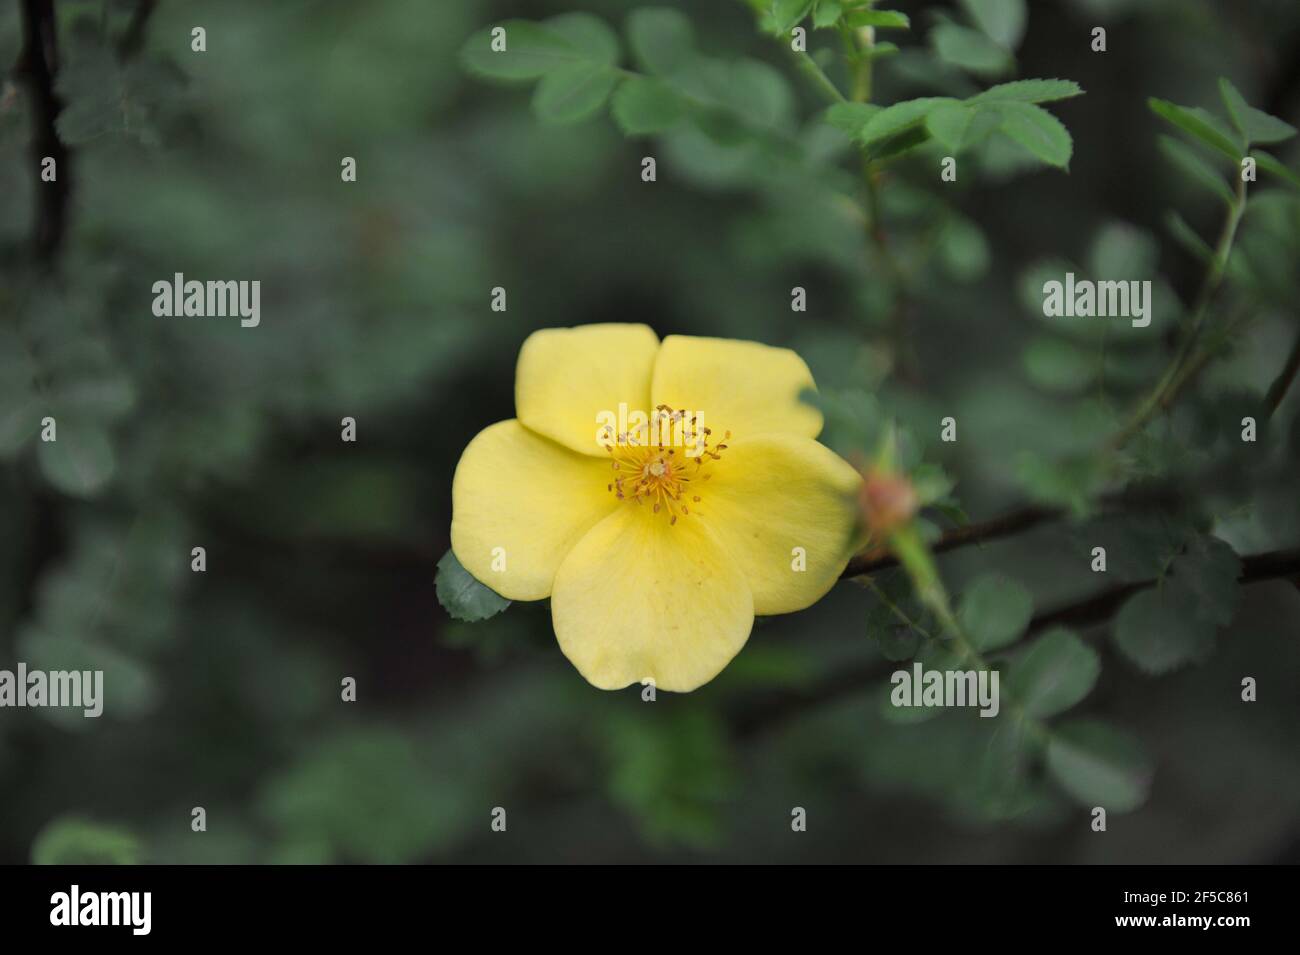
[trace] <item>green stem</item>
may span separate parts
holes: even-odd
[[[915,379],[915,361],[907,340],[906,317],[909,295],[907,274],[894,255],[883,221],[878,180],[879,165],[864,153],[862,170],[867,202],[866,236],[887,276],[894,293],[889,332],[898,366],[905,379]],[[874,30],[866,29],[857,34],[861,42],[860,47],[851,28],[842,27],[841,32],[852,77],[852,102],[865,104],[871,100],[872,90]]]
[[[794,52],[796,65],[811,81],[815,89],[832,103],[844,103],[846,99],[839,89],[809,54],[805,52]]]
[[[1223,280],[1237,231],[1246,207],[1246,183],[1239,176],[1236,192],[1225,219],[1221,232],[1195,304],[1189,328],[1178,351],[1154,389],[1134,412],[1127,423],[1109,441],[1108,448],[1118,449],[1128,442],[1158,413],[1167,408],[1176,394],[1190,379],[1183,376],[1186,366],[1194,361],[1198,372],[1205,363],[1200,353],[1193,357],[1210,305]]]
[[[980,670],[992,670],[992,665],[975,647],[966,634],[951,609],[946,592],[939,588],[929,605],[951,636],[950,643],[956,650],[961,662],[967,663]],[[1005,708],[1025,727],[1026,731],[1041,741],[1049,739],[1052,731],[1046,723],[1030,715],[1021,703],[999,688],[999,705]],[[916,622],[891,600],[874,581],[868,579],[868,587],[899,620],[931,642],[936,642],[935,636]]]
[[[844,35],[849,54],[849,60],[853,75],[852,88],[852,98],[854,102],[866,103],[871,100],[873,89],[873,68],[872,47],[874,43],[874,31],[868,30],[863,32],[861,48],[855,43],[850,29],[846,27]]]

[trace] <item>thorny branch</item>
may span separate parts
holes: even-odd
[[[1271,385],[1265,397],[1265,413],[1269,418],[1276,411],[1300,370],[1300,336],[1297,337],[1283,368]]]
[[[969,524],[950,530],[931,546],[932,552],[941,553],[965,546],[994,540],[1014,535],[1038,525],[1061,518],[1067,513],[1064,509],[1030,506],[984,522]],[[849,578],[873,573],[900,565],[899,559],[891,553],[880,548],[853,556],[840,577]]]
[[[1210,305],[1222,282],[1246,203],[1245,183],[1239,183],[1234,201],[1228,211],[1215,252],[1201,286],[1188,331],[1179,350],[1158,385],[1124,425],[1111,436],[1102,449],[1101,454],[1112,454],[1122,448],[1157,414],[1167,409],[1218,352],[1217,343],[1197,348]],[[945,533],[931,548],[934,553],[940,553],[967,545],[1003,538],[1064,516],[1065,510],[1060,508],[1026,507],[999,518],[958,528]],[[854,577],[899,565],[899,559],[882,547],[853,556],[841,577]],[[1270,388],[1265,400],[1266,414],[1271,415],[1284,396],[1300,366],[1300,343],[1298,339],[1281,373]]]
[[[1211,304],[1223,281],[1237,232],[1246,209],[1246,181],[1239,176],[1233,200],[1226,214],[1220,235],[1197,297],[1187,331],[1174,358],[1154,390],[1136,410],[1125,426],[1115,433],[1107,447],[1112,450],[1120,448],[1136,435],[1158,414],[1167,410],[1179,393],[1213,357],[1217,349],[1207,348],[1196,350]]]
[[[58,29],[53,0],[21,0],[23,46],[12,72],[14,80],[27,88],[31,103],[31,153],[35,183],[36,208],[32,231],[32,246],[37,261],[48,268],[56,260],[67,230],[72,192],[71,151],[58,135],[57,122],[64,105],[56,90],[59,67]],[[143,44],[148,22],[158,0],[140,0],[117,46],[119,58],[126,60],[138,53]],[[56,176],[48,182],[42,178],[43,164],[47,158],[54,159]]]
[[[31,102],[31,153],[36,184],[36,211],[32,239],[35,257],[48,267],[56,258],[66,230],[68,205],[71,193],[70,153],[57,134],[56,122],[63,105],[55,91],[55,82],[59,66],[56,23],[53,0],[21,0],[23,46],[13,71],[14,79],[27,87]],[[47,157],[55,160],[57,176],[53,182],[41,181],[42,163]]]
[[[756,705],[741,712],[732,723],[734,730],[740,738],[754,738],[783,723],[786,718],[804,712],[808,709],[860,693],[888,675],[898,664],[890,661],[875,659],[842,669],[825,680],[809,686],[783,691],[756,701]],[[1154,579],[1117,585],[1086,598],[1034,615],[1027,628],[1026,635],[1033,634],[1057,625],[1084,627],[1109,619],[1129,596],[1158,584]],[[1239,583],[1243,585],[1274,579],[1290,580],[1300,586],[1300,547],[1250,555],[1243,558]]]

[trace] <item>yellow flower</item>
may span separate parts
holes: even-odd
[[[514,601],[551,598],[552,620],[561,650],[589,682],[606,690],[651,681],[660,689],[688,692],[715,677],[746,643],[755,615],[789,613],[812,605],[833,586],[853,550],[859,475],[849,464],[815,440],[822,427],[821,414],[797,398],[814,383],[806,364],[792,351],[744,341],[674,336],[662,341],[645,325],[605,324],[537,331],[525,341],[517,361],[516,418],[489,426],[473,439],[461,457],[453,483],[452,550],[471,575]]]

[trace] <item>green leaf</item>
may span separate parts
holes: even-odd
[[[627,23],[628,42],[634,58],[640,68],[657,75],[671,74],[684,66],[693,56],[693,31],[689,19],[679,11],[671,8],[639,8],[629,15]]]
[[[607,65],[598,63],[579,63],[547,74],[538,85],[532,104],[535,114],[542,123],[557,125],[573,123],[587,118],[602,107],[619,80],[617,73]]]
[[[1010,72],[1014,64],[1012,57],[1005,49],[980,32],[951,23],[941,23],[930,32],[930,42],[940,59],[980,76],[997,76]]]
[[[21,449],[39,430],[40,412],[41,404],[35,397],[25,399],[20,403],[7,402],[0,406],[0,458],[11,456]]]
[[[838,22],[843,12],[841,4],[835,0],[820,0],[813,14],[813,22],[814,28],[822,29],[832,27]]]
[[[918,500],[923,507],[948,496],[957,484],[956,479],[945,472],[938,464],[922,464],[912,471],[908,477]]]
[[[57,440],[38,442],[38,458],[43,475],[60,491],[78,497],[90,497],[103,488],[112,478],[116,469],[115,455],[107,431],[97,426],[66,421],[57,425]]]
[[[625,80],[614,95],[611,104],[611,113],[616,122],[626,135],[641,135],[660,133],[673,127],[687,114],[686,105],[674,90],[657,79],[635,76]]]
[[[32,863],[38,865],[127,865],[140,863],[141,846],[135,835],[125,828],[100,824],[77,816],[62,816],[47,824],[38,834],[31,849]]]
[[[874,598],[867,608],[866,621],[868,635],[874,638],[878,636],[878,632],[902,622],[890,604],[896,606],[911,620],[919,624],[925,612],[917,600],[907,573],[899,568],[891,568],[871,577],[871,594]],[[877,589],[884,595],[877,594]]]
[[[1178,140],[1162,135],[1159,139],[1159,148],[1174,165],[1190,178],[1216,194],[1219,198],[1230,205],[1235,201],[1231,190],[1221,176],[1188,146]]]
[[[445,610],[455,619],[466,622],[477,622],[491,617],[507,608],[510,602],[474,578],[461,564],[450,548],[437,564],[436,591],[438,599]]]
[[[1137,808],[1146,800],[1153,772],[1149,760],[1138,743],[1128,734],[1102,722],[1081,720],[1062,726],[1053,733],[1047,751],[1047,768],[1064,790],[1084,806],[1101,806],[1109,812],[1126,812]]]
[[[130,411],[136,404],[136,391],[134,382],[129,376],[115,371],[102,371],[94,370],[84,372],[77,377],[59,382],[51,392],[50,399],[57,407],[60,414],[68,414],[79,420],[92,419],[101,422],[111,421]]]
[[[458,826],[465,824],[482,783],[472,760],[458,759],[457,780],[440,780],[435,766],[440,742],[385,723],[357,721],[317,737],[294,750],[293,758],[282,762],[262,779],[255,806],[258,815],[279,835],[275,853],[297,852],[290,856],[295,862],[303,856],[315,862],[349,861],[365,864],[401,864],[427,857],[448,846]]]
[[[123,62],[86,18],[72,21],[62,65],[56,78],[56,89],[65,104],[57,119],[57,132],[68,145],[79,145],[111,136],[133,139],[149,146],[159,145],[160,139],[156,123],[161,116],[175,113],[178,91],[183,88],[183,80],[171,64],[147,57],[139,57]]]
[[[1083,700],[1093,688],[1100,672],[1100,661],[1097,653],[1069,629],[1055,628],[1036,640],[1028,650],[1015,661],[1010,670],[1007,687],[1010,694],[1032,717],[1045,718],[1060,714]]]
[[[612,801],[633,816],[651,844],[683,844],[700,849],[715,847],[724,828],[723,817],[739,779],[726,729],[715,711],[701,707],[674,707],[661,718],[645,719],[624,710],[594,727],[609,764],[603,777]]]
[[[784,35],[806,17],[813,4],[813,0],[768,0],[771,30],[778,35]]]
[[[867,145],[886,139],[911,127],[921,124],[930,112],[939,105],[957,103],[954,99],[946,97],[924,97],[896,103],[873,114],[859,132],[857,137],[860,142]]]
[[[1228,157],[1235,163],[1239,161],[1245,149],[1215,116],[1199,108],[1183,107],[1168,101],[1153,97],[1148,100],[1148,106],[1157,115]]]
[[[910,29],[910,20],[905,14],[895,11],[862,10],[850,12],[845,19],[849,26],[854,28],[871,27],[878,29]]]
[[[1093,546],[1103,546],[1107,552],[1107,573],[1112,580],[1124,583],[1144,582],[1162,575],[1176,556],[1185,549],[1189,536],[1194,533],[1185,515],[1172,513],[1162,508],[1154,508],[1137,513],[1096,517],[1078,530],[1077,546],[1082,553],[1088,553]]]
[[[1213,251],[1208,244],[1195,231],[1177,211],[1171,210],[1166,217],[1166,226],[1172,237],[1187,251],[1195,258],[1203,262],[1209,262],[1213,257]]]
[[[973,281],[983,276],[988,271],[991,255],[988,242],[983,232],[975,223],[960,216],[952,216],[944,227],[938,239],[938,255],[948,274],[959,281]]]
[[[990,732],[981,732],[976,754],[978,762],[970,774],[969,782],[961,787],[963,797],[974,800],[971,808],[977,818],[991,821],[1024,819],[1037,808],[1043,807],[1046,796],[1045,788],[1031,778],[1030,764],[1038,748],[1038,741],[1026,728],[1025,722],[1012,713],[998,720],[978,721],[998,724]]]
[[[462,47],[461,58],[467,69],[480,75],[505,80],[542,79],[533,98],[533,110],[542,122],[550,124],[572,123],[586,118],[602,106],[617,82],[618,41],[612,31],[599,19],[586,14],[558,15],[540,24],[517,20],[504,23],[506,50],[492,50],[492,29],[480,31]]]
[[[1199,536],[1192,539],[1184,552],[1175,557],[1170,566],[1170,576],[1166,583],[1172,601],[1191,608],[1198,618],[1224,627],[1234,618],[1240,597],[1239,579],[1242,571],[1242,563],[1231,546],[1217,537]]]
[[[542,23],[545,28],[569,42],[575,50],[580,52],[584,60],[612,66],[617,63],[620,51],[618,38],[606,23],[597,17],[583,13],[568,13],[549,18]]]
[[[1146,673],[1157,675],[1172,671],[1196,659],[1206,657],[1213,647],[1215,635],[1214,622],[1199,617],[1194,610],[1166,585],[1142,591],[1130,598],[1119,611],[1115,621],[1114,638],[1117,645],[1126,657]]]
[[[929,135],[922,125],[916,125],[869,147],[869,153],[872,161],[881,161],[894,158],[909,152],[929,141]]]
[[[835,103],[824,111],[824,118],[829,124],[841,130],[851,136],[856,137],[870,119],[881,111],[881,107],[871,104],[848,102]]]
[[[1002,132],[1043,162],[1059,168],[1067,168],[1072,154],[1072,139],[1064,125],[1050,113],[1038,106],[1027,103],[1005,103],[998,106],[1003,121],[999,127]]]
[[[1300,190],[1300,176],[1293,172],[1276,158],[1270,154],[1256,149],[1252,154],[1256,160],[1258,166],[1273,175],[1283,179]]]
[[[572,13],[553,17],[544,22],[545,27],[569,43],[584,58],[579,62],[569,64],[547,73],[538,85],[532,104],[535,115],[544,123],[557,125],[577,122],[587,118],[602,107],[619,80],[615,68],[619,55],[619,44],[616,36],[602,20],[586,14]]]
[[[783,75],[767,64],[749,58],[729,62],[700,59],[673,76],[673,87],[693,102],[696,123],[715,141],[730,146],[751,140],[753,130],[764,131],[788,125],[793,109],[793,96]]]
[[[1073,81],[1057,79],[1024,79],[993,86],[966,101],[970,103],[991,102],[1008,102],[1040,103],[1063,100],[1083,94],[1082,88]]]
[[[43,624],[32,624],[21,630],[16,641],[20,659],[25,658],[32,669],[57,670],[85,669],[100,670],[104,673],[104,710],[119,719],[128,720],[142,716],[155,708],[159,695],[154,675],[139,659],[111,645],[98,628],[99,621],[110,627],[114,625],[101,617],[129,616],[130,612],[120,608],[122,601],[113,599],[115,586],[120,593],[131,588],[132,567],[121,572],[126,579],[119,581],[114,570],[125,559],[131,561],[131,554],[114,551],[105,571],[96,581],[76,574],[60,578],[55,585],[64,603],[57,609],[64,619]],[[61,725],[76,728],[87,723],[80,710],[59,708],[46,711],[46,718]],[[153,621],[133,622],[130,635],[118,635],[117,640],[139,639],[137,629],[147,629]],[[146,575],[147,585],[135,580],[135,587],[147,589],[169,568],[157,567],[154,574]]]
[[[1256,143],[1266,144],[1280,142],[1290,138],[1296,134],[1296,128],[1280,119],[1262,111],[1249,106],[1233,84],[1225,78],[1220,78],[1219,85],[1221,95],[1235,128],[1249,144]]]
[[[1098,369],[1098,359],[1092,352],[1059,337],[1039,335],[1027,345],[1023,354],[1023,360],[1027,375],[1034,384],[1046,390],[1058,392],[1077,392],[1089,385],[1095,379]]]
[[[1095,280],[1128,280],[1138,276],[1155,275],[1158,269],[1158,247],[1153,237],[1143,230],[1124,222],[1109,222],[1095,235],[1087,262]]]
[[[762,128],[778,127],[787,123],[793,112],[794,98],[787,80],[780,71],[759,60],[744,58],[728,64],[730,88],[721,100],[729,104],[740,117],[754,126]]]
[[[561,68],[587,61],[591,58],[564,37],[538,23],[524,20],[511,20],[498,25],[505,30],[506,50],[497,52],[492,49],[492,28],[485,28],[468,39],[460,51],[461,64],[470,72],[483,77],[505,80],[535,80]]]
[[[958,609],[958,618],[975,648],[982,651],[994,650],[1014,642],[1024,631],[1032,615],[1032,597],[1026,588],[1018,582],[1002,576],[989,574],[979,577],[962,594]]]
[[[16,453],[38,432],[46,403],[40,400],[35,390],[33,364],[23,346],[15,325],[0,325],[0,457],[7,457]]]
[[[925,126],[931,136],[954,154],[961,151],[966,142],[967,134],[977,113],[976,109],[955,102],[939,105],[925,116]]]
[[[1015,49],[1023,38],[1027,21],[1027,9],[1024,0],[962,0],[962,4],[973,21],[987,36],[1009,51]]]
[[[916,684],[913,667],[902,667],[893,671],[891,678],[878,689],[878,711],[886,722],[897,725],[918,724],[946,714],[946,707],[922,704],[923,685]],[[932,642],[923,645],[915,657],[915,661],[920,663],[923,671],[942,671],[964,669],[967,665],[961,656],[950,649],[946,644]],[[901,684],[894,681],[894,673],[906,673],[910,681],[911,701],[914,705],[896,705],[895,694],[902,695]]]
[[[1078,515],[1088,514],[1092,501],[1106,481],[1106,475],[1093,456],[1081,456],[1057,458],[1027,451],[1017,457],[1017,476],[1028,493],[1037,501],[1068,507]]]

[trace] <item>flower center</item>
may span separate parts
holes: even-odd
[[[689,515],[691,506],[701,501],[700,488],[712,476],[707,466],[720,459],[726,443],[710,446],[711,429],[698,426],[697,415],[672,409],[660,404],[648,421],[616,436],[611,427],[606,427],[602,437],[605,448],[610,455],[615,478],[606,488],[620,500],[631,500],[638,504],[649,503],[656,514],[664,510],[669,516],[669,525],[675,524],[679,516]],[[729,430],[723,437],[724,442],[731,437]]]

